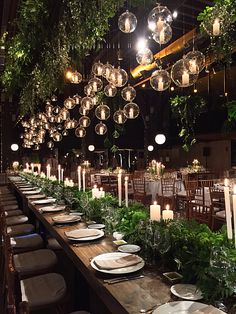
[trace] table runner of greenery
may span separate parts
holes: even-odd
[[[77,187],[64,187],[63,183],[47,179],[31,173],[23,173],[20,175],[35,186],[41,187],[43,193],[55,197],[58,202],[65,202],[71,209],[84,212],[86,219],[93,220],[97,222],[104,223],[106,227],[106,233],[111,236],[114,231],[119,231],[123,233],[128,242],[140,245],[142,249],[141,254],[145,259],[147,263],[160,266],[164,269],[175,270],[179,271],[183,276],[183,281],[189,283],[195,283],[202,291],[205,299],[212,301],[227,298],[234,295],[234,291],[236,287],[236,252],[233,241],[228,241],[225,226],[219,231],[215,232],[211,231],[207,225],[183,219],[177,219],[166,221],[162,220],[153,222],[149,220],[149,209],[142,204],[135,201],[130,201],[128,209],[126,206],[118,207],[118,199],[107,193],[104,198],[97,199],[92,199],[91,195],[91,191],[86,190],[85,192],[79,191]]]

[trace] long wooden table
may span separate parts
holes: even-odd
[[[134,314],[138,314],[141,308],[147,308],[158,303],[163,304],[172,300],[170,290],[170,286],[164,282],[157,268],[150,268],[146,266],[141,272],[145,278],[123,282],[110,285],[104,283],[103,279],[113,278],[112,276],[100,273],[96,271],[91,267],[90,262],[91,258],[103,253],[113,252],[117,250],[117,247],[112,243],[112,239],[108,237],[104,237],[100,240],[93,241],[84,243],[80,242],[75,246],[67,239],[64,233],[71,230],[81,228],[85,226],[85,222],[81,222],[75,225],[68,225],[57,227],[53,222],[52,217],[56,215],[55,213],[42,213],[38,210],[43,205],[33,205],[29,199],[19,190],[14,182],[10,183],[22,200],[22,203],[26,205],[54,238],[59,242],[65,252],[85,279],[90,287],[108,309],[108,313],[117,314],[129,313]]]

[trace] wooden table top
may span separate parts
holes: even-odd
[[[138,314],[141,308],[148,308],[158,303],[163,304],[172,300],[170,290],[170,286],[165,283],[157,269],[145,266],[143,270],[139,271],[144,275],[144,278],[109,285],[103,282],[104,279],[109,279],[114,278],[114,276],[97,272],[91,267],[90,262],[91,258],[103,253],[113,252],[117,251],[117,247],[113,244],[112,239],[106,236],[98,240],[87,242],[76,242],[76,246],[72,245],[72,242],[68,240],[64,233],[75,229],[82,228],[87,225],[83,222],[71,225],[56,226],[53,222],[52,217],[58,214],[56,213],[40,213],[39,208],[49,205],[34,205],[28,200],[27,200],[25,195],[21,193],[15,184],[13,182],[13,186],[22,198],[25,203],[28,202],[28,206],[33,212],[37,218],[45,227],[48,231],[60,244],[65,252],[85,278],[90,287],[94,290],[112,314],[121,314],[125,313]]]

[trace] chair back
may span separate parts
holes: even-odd
[[[223,191],[213,187],[210,187],[210,194],[211,202],[213,209],[214,213],[218,211],[222,211],[225,210],[225,200],[224,193]]]
[[[162,178],[161,181],[161,188],[162,196],[173,196],[175,193],[175,178]]]
[[[196,190],[198,187],[198,181],[196,180],[191,181],[187,180],[188,181],[184,181],[185,191],[186,189],[186,195],[188,200],[194,199],[195,194]]]

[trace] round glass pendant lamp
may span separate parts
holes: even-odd
[[[92,72],[97,76],[102,76],[103,70],[103,64],[99,61],[95,63],[94,63],[92,67]]]
[[[82,116],[79,120],[79,125],[85,128],[89,126],[90,124],[90,118],[86,116]]]
[[[136,55],[136,61],[141,65],[147,65],[151,63],[152,63],[153,59],[153,55],[152,51],[148,48],[144,48],[140,50],[139,50]]]
[[[78,72],[76,71],[72,73],[70,80],[71,83],[75,84],[79,84],[82,80],[82,75]]]
[[[164,23],[166,23],[171,24],[173,20],[172,14],[170,10],[165,6],[162,6],[159,4],[151,10],[148,16],[148,26],[151,31],[155,33],[158,32],[160,32],[163,28]]]
[[[54,132],[53,136],[53,140],[56,142],[58,142],[62,140],[62,136],[60,132],[59,134],[58,130],[57,132]]]
[[[98,123],[95,127],[95,130],[96,134],[101,135],[103,135],[107,133],[107,126],[103,123],[102,122]]]
[[[137,19],[135,15],[127,10],[125,12],[121,14],[118,20],[118,26],[120,30],[124,33],[131,33],[136,29],[137,25]]]
[[[182,87],[188,87],[192,85],[196,82],[198,78],[198,74],[194,74],[190,72],[189,71],[189,60],[185,58],[182,59],[177,61],[173,66],[171,70],[171,77],[173,81],[177,86]]]
[[[110,75],[113,68],[113,66],[107,62],[107,63],[103,65],[102,76],[107,79],[108,79],[108,78]]]
[[[67,136],[69,132],[67,131],[69,130],[64,129],[62,132],[63,137],[64,136]]]
[[[92,98],[91,96],[93,106],[96,106],[98,103],[98,98],[95,94]]]
[[[129,85],[128,86],[122,89],[121,94],[122,97],[125,101],[130,102],[134,100],[136,96],[136,92],[135,88]]]
[[[63,125],[61,124],[60,123],[57,127],[57,128],[58,131],[62,131],[63,129]]]
[[[163,45],[167,43],[171,40],[172,36],[172,30],[171,26],[167,23],[164,22],[161,31],[155,32],[153,34],[153,38],[158,44]]]
[[[84,88],[84,91],[85,95],[92,97],[96,94],[93,92],[93,90],[92,85],[87,84]]]
[[[118,124],[124,124],[127,120],[127,118],[124,112],[124,111],[119,109],[119,110],[116,111],[113,116],[113,120]]]
[[[53,115],[51,115],[48,119],[50,123],[54,123],[56,119],[57,118]]]
[[[76,128],[75,133],[76,137],[82,138],[85,137],[86,133],[85,127],[84,129],[81,125],[80,127]]]
[[[61,123],[63,120],[62,116],[59,114],[55,117],[55,122],[57,123]]]
[[[110,108],[106,105],[102,104],[100,105],[96,108],[95,113],[96,117],[100,120],[107,120],[110,116]]]
[[[19,145],[17,144],[12,144],[11,146],[11,150],[15,152],[16,151],[19,149]]]
[[[112,84],[109,84],[105,86],[104,91],[105,95],[108,97],[113,97],[115,96],[117,92],[117,88]]]
[[[205,66],[205,57],[203,53],[202,52],[193,50],[186,54],[186,59],[189,60],[189,68],[188,66],[189,72],[191,72],[193,74],[197,74],[203,70]]]
[[[60,106],[55,106],[54,109],[54,114],[58,114],[60,112],[61,108]]]
[[[89,84],[92,88],[92,91],[95,93],[101,90],[103,86],[103,84],[102,80],[96,77],[94,79],[93,77],[90,81],[89,79],[88,86]]]
[[[163,91],[169,88],[169,87],[171,83],[171,79],[169,73],[165,70],[160,69],[158,70],[153,72],[150,80],[150,84],[153,89],[157,91]]]
[[[73,97],[73,101],[74,100],[76,105],[78,105],[80,102],[81,98],[82,97],[77,94],[76,93]]]
[[[78,125],[78,121],[75,119],[69,119],[65,121],[65,128],[68,129],[72,129],[77,127]]]
[[[155,137],[155,142],[160,145],[164,144],[166,140],[166,136],[163,134],[157,134]]]
[[[82,107],[87,110],[91,110],[93,107],[93,103],[92,98],[87,96],[87,97],[82,98],[81,103],[81,107]]]
[[[126,71],[124,69],[118,68],[119,69],[114,69],[111,75],[114,73],[114,85],[117,87],[122,87],[127,83],[128,79],[128,75]]]
[[[69,97],[64,101],[64,107],[70,110],[74,108],[76,105],[75,100],[73,98]]]
[[[52,113],[54,109],[54,106],[50,103],[46,105],[45,109],[47,113]]]
[[[88,115],[89,111],[90,110],[85,109],[84,107],[80,107],[79,109],[79,113],[84,116]]]
[[[135,103],[132,102],[128,103],[124,106],[123,111],[127,119],[134,119],[138,117],[139,113],[139,106]]]
[[[70,115],[69,111],[65,108],[62,108],[59,114],[64,121],[68,119],[69,119]]]
[[[149,145],[147,148],[149,152],[150,150],[150,152],[154,150],[154,146],[153,145]]]
[[[56,102],[57,100],[57,96],[56,95],[52,95],[51,100],[52,102]]]

